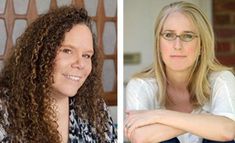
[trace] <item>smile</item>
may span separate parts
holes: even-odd
[[[80,76],[70,75],[65,75],[64,73],[64,76],[68,79],[75,81],[78,81],[82,78]]]

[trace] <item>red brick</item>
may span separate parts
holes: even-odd
[[[213,0],[213,11],[216,12],[222,12],[220,11],[226,12],[224,11],[229,12],[235,12],[235,1],[233,0]]]
[[[232,44],[231,42],[231,50],[234,54],[235,52],[235,42],[234,39]]]
[[[219,54],[227,53],[231,51],[231,43],[229,42],[217,42],[216,45],[216,53]]]
[[[215,14],[213,20],[214,18],[214,24],[217,25],[226,25],[232,23],[231,20],[231,16],[228,14]]]
[[[234,26],[235,22],[235,15],[232,15],[231,18],[231,22]]]
[[[224,56],[220,55],[222,56],[217,56],[217,59],[223,64],[229,66],[235,66],[235,54],[230,55],[232,54],[228,55],[222,55]]]
[[[223,39],[228,39],[235,38],[235,26],[231,28],[228,27],[224,28],[215,28],[215,33],[216,37],[220,39],[220,38]]]

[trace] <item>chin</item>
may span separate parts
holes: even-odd
[[[173,67],[171,68],[173,71],[180,72],[187,71],[191,68],[184,66],[185,67],[179,66],[177,67]]]
[[[77,90],[73,89],[70,89],[68,88],[64,90],[63,89],[62,93],[64,96],[71,97],[75,96],[77,94],[78,88]]]
[[[74,97],[76,94],[72,95],[68,95],[68,97]]]
[[[74,90],[74,91],[67,94],[69,97],[72,97],[76,95],[78,90]],[[68,89],[68,91],[69,91],[69,90]]]

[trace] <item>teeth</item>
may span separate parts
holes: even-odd
[[[76,81],[80,80],[80,77],[71,75],[65,75],[65,77],[67,77],[69,79]]]

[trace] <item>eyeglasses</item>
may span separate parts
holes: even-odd
[[[193,39],[198,37],[196,34],[192,33],[183,33],[179,35],[175,34],[177,33],[169,32],[167,32],[159,34],[166,40],[171,41],[175,40],[178,36],[180,39],[181,40],[185,42],[189,42],[193,40]]]

